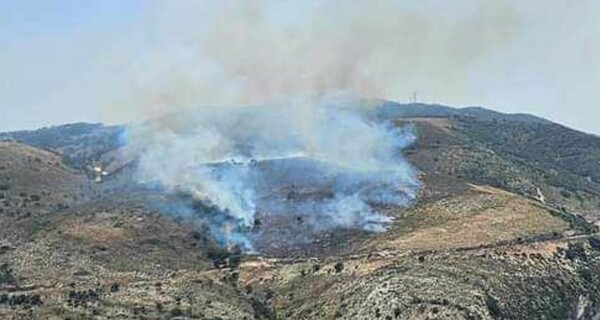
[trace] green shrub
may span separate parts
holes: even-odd
[[[9,263],[5,263],[0,265],[0,284],[15,284],[16,280],[13,274],[13,272],[12,268]]]
[[[171,315],[174,317],[178,317],[183,316],[183,312],[180,307],[176,307],[178,306],[174,307],[171,311]]]

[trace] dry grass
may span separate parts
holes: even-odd
[[[529,237],[556,232],[561,233],[567,231],[570,227],[567,222],[556,217],[533,201],[505,191],[485,186],[471,186],[471,191],[464,195],[419,206],[413,209],[410,216],[419,218],[415,221],[399,219],[397,228],[381,238],[370,243],[371,248],[378,250],[437,250],[451,248],[470,247],[495,243],[520,238]],[[413,224],[408,228],[403,223]]]
[[[83,224],[71,224],[63,226],[64,230],[64,234],[74,238],[96,242],[101,243],[109,243],[115,241],[123,241],[130,238],[130,234],[124,228],[117,228],[108,223],[104,223],[100,224],[89,225]]]
[[[456,134],[452,130],[452,122],[447,118],[412,118],[405,120],[399,120],[400,124],[408,122],[425,125],[428,125],[438,129],[440,129],[444,132],[451,134]]]

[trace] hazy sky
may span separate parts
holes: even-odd
[[[420,100],[458,106],[478,105],[502,111],[534,113],[585,131],[600,133],[600,10],[600,0],[535,0],[527,1],[471,0],[449,1],[436,0],[402,1],[377,0],[249,1],[38,0],[0,1],[0,131],[77,121],[123,122],[139,119],[159,110],[193,107],[198,105],[245,104],[278,99],[297,94],[319,95],[347,89],[365,96],[404,101],[416,90]]]

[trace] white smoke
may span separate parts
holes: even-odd
[[[198,108],[153,119],[144,125],[131,128],[129,136],[130,146],[139,157],[139,177],[142,182],[156,182],[172,191],[183,192],[208,205],[214,207],[234,223],[225,225],[228,230],[212,231],[230,233],[232,229],[241,230],[251,226],[259,209],[268,214],[299,214],[305,216],[315,229],[342,228],[356,228],[374,231],[384,230],[389,218],[371,209],[372,205],[406,205],[411,201],[418,184],[411,166],[402,159],[401,149],[414,139],[410,130],[375,122],[367,116],[369,105],[360,99],[338,97],[316,100],[300,99],[283,104],[240,107]],[[314,188],[329,195],[319,198],[302,198],[291,201],[280,195],[268,196],[280,187],[290,187],[300,194],[307,188]]]
[[[129,65],[118,73],[127,75],[122,84],[123,97],[105,110],[108,118],[133,118],[145,115],[210,105],[251,105],[303,96],[318,99],[335,91],[351,91],[363,97],[405,99],[416,90],[422,91],[420,96],[426,99],[433,97],[448,99],[472,95],[470,76],[480,64],[512,41],[518,31],[520,19],[518,12],[510,2],[491,0],[467,0],[460,3],[424,0],[419,4],[389,0],[360,1],[356,0],[306,1],[249,0],[233,1],[182,0],[178,1],[160,1],[145,12],[143,26],[145,36]]]
[[[415,139],[410,130],[375,122],[367,116],[370,104],[355,97],[388,96],[402,86],[411,92],[422,73],[428,82],[439,81],[451,87],[461,83],[452,79],[463,78],[468,66],[512,38],[516,18],[512,7],[493,0],[468,5],[455,16],[420,11],[418,7],[387,0],[363,1],[265,1],[179,1],[156,4],[147,19],[153,31],[144,51],[128,71],[134,75],[124,109],[150,116],[151,120],[131,130],[130,146],[139,157],[139,179],[145,182],[156,182],[170,190],[186,193],[212,207],[209,221],[214,233],[228,241],[238,241],[259,211],[268,215],[302,215],[315,229],[356,228],[374,231],[383,231],[390,220],[375,209],[384,205],[401,206],[411,202],[418,184],[412,169],[402,157],[400,150]]]

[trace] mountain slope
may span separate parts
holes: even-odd
[[[77,123],[44,128],[35,130],[0,133],[0,140],[16,141],[21,143],[40,148],[52,150],[63,155],[69,164],[80,169],[85,167],[86,162],[92,161],[98,158],[103,154],[118,147],[123,144],[121,139],[124,129],[122,126],[105,126],[101,124]]]
[[[426,173],[436,175],[432,180],[441,181],[447,179],[454,181],[459,180],[488,184],[506,189],[528,197],[539,197],[541,192],[545,199],[556,207],[563,207],[582,214],[592,220],[597,220],[600,213],[600,184],[598,177],[600,166],[600,137],[570,129],[554,123],[528,115],[505,115],[483,109],[473,113],[466,109],[454,109],[433,105],[404,105],[386,102],[383,106],[390,114],[405,114],[399,121],[400,124],[413,123],[416,127],[418,140],[407,152],[412,162]]]
[[[600,188],[597,178],[600,139],[529,115],[507,115],[479,108],[454,109],[446,106],[375,101],[367,110],[372,119],[413,126],[418,140],[404,152],[410,162],[419,169],[423,187],[414,206],[409,208],[383,207],[381,211],[394,219],[387,232],[379,234],[340,229],[310,236],[310,241],[288,245],[283,237],[303,233],[302,221],[294,217],[265,218],[260,225],[271,238],[263,238],[261,255],[245,254],[216,247],[209,233],[192,218],[172,213],[177,209],[161,211],[153,204],[165,202],[165,197],[188,200],[186,195],[164,195],[160,189],[142,188],[130,183],[135,162],[117,164],[122,127],[77,124],[25,132],[0,134],[0,139],[21,141],[0,143],[0,181],[10,181],[9,188],[0,192],[9,202],[10,212],[29,210],[31,215],[0,213],[0,315],[5,318],[158,319],[168,318],[215,319],[594,319],[600,309],[600,242],[597,225]],[[111,178],[98,185],[85,168],[93,163],[109,169]],[[43,197],[35,201],[28,197],[39,194]]]

